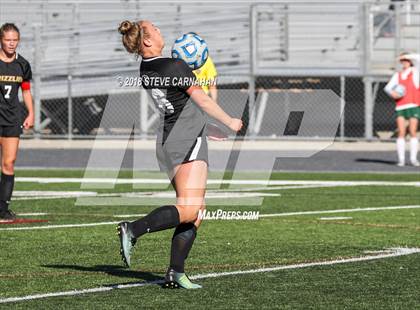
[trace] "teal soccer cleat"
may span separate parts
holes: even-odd
[[[132,249],[136,242],[136,239],[134,238],[132,233],[128,226],[130,224],[127,222],[121,222],[117,227],[120,243],[120,252],[122,259],[122,260],[126,266],[126,267],[130,267],[131,261],[131,255]]]
[[[177,288],[194,289],[198,289],[202,288],[202,286],[198,284],[192,283],[188,277],[185,273],[181,273],[175,272],[173,269],[169,269],[165,277],[165,282],[163,286],[163,288],[170,288],[172,289]]]

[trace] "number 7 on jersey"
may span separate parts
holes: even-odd
[[[4,97],[6,99],[10,99],[10,95],[12,88],[12,86],[10,85],[5,85],[4,88],[5,86],[6,93]]]

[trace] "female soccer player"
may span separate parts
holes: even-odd
[[[397,144],[398,166],[405,166],[405,150],[406,120],[409,120],[409,133],[411,137],[410,142],[410,161],[413,166],[418,166],[420,165],[417,159],[418,143],[417,133],[418,121],[420,118],[420,93],[419,68],[414,67],[414,61],[416,61],[419,67],[420,55],[403,53],[399,59],[402,65],[402,70],[394,74],[385,88],[385,92],[389,94],[396,102],[397,123],[398,133]],[[405,94],[398,93],[395,88],[402,85],[405,90]]]
[[[157,137],[156,150],[157,159],[161,170],[167,171],[176,192],[177,200],[176,205],[163,206],[154,210],[146,216],[133,222],[122,222],[118,226],[121,247],[120,252],[125,263],[129,266],[131,250],[138,238],[145,234],[172,228],[176,228],[172,239],[170,265],[165,278],[166,282],[164,287],[193,289],[202,287],[191,282],[184,272],[184,264],[195,239],[197,229],[200,224],[199,211],[205,208],[204,198],[206,189],[208,161],[206,131],[206,118],[205,113],[218,120],[236,132],[242,128],[242,121],[229,116],[219,107],[217,103],[204,93],[200,86],[194,85],[195,77],[188,65],[182,60],[162,57],[164,42],[159,29],[148,21],[133,22],[125,21],[119,25],[119,31],[122,35],[122,42],[128,52],[142,56],[142,61],[140,67],[140,75],[144,87],[152,97],[154,102],[161,113],[161,119]]]
[[[20,38],[20,33],[18,28],[12,23],[5,23],[0,28],[0,123],[1,167],[2,171],[0,185],[0,219],[15,220],[15,214],[9,209],[9,205],[14,186],[14,165],[17,155],[19,142],[19,138],[22,132],[22,128],[28,129],[33,126],[34,120],[32,97],[30,90],[30,81],[32,77],[30,64],[20,55],[16,51]],[[25,120],[23,105],[19,102],[18,95],[19,88],[21,88],[24,102],[27,110],[27,114]]]

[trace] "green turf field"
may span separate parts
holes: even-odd
[[[232,198],[218,199],[218,205],[209,205],[208,210],[260,211],[259,220],[211,220],[203,223],[187,263],[187,270],[204,288],[198,291],[177,290],[167,291],[151,281],[159,281],[167,268],[172,230],[148,235],[138,241],[132,259],[132,269],[124,269],[118,253],[119,245],[114,223],[126,219],[121,216],[146,213],[156,207],[145,204],[128,206],[110,205],[75,205],[76,198],[63,198],[39,197],[35,191],[81,191],[79,183],[67,183],[63,180],[53,183],[17,182],[15,200],[11,208],[23,218],[45,220],[49,222],[25,224],[0,224],[0,259],[2,266],[0,273],[0,309],[19,308],[54,309],[68,308],[89,309],[142,308],[187,309],[243,309],[248,308],[321,309],[420,309],[420,175],[372,174],[331,174],[277,173],[272,175],[272,180],[325,181],[358,181],[353,185],[308,188],[302,183],[292,188],[288,185],[277,186],[271,190],[253,189],[251,184],[239,187],[247,192],[281,194],[264,198],[262,206],[235,206]],[[84,176],[81,171],[17,171],[17,177],[76,178]],[[95,192],[103,194],[157,191],[154,185],[140,187],[121,183],[114,188],[96,188]],[[55,293],[59,296],[32,299],[34,295]],[[389,183],[380,185],[356,184],[360,181]],[[131,178],[131,173],[122,171],[120,178]],[[255,174],[243,175],[244,180],[256,178]],[[74,296],[62,296],[72,290]],[[154,178],[154,173],[140,176]],[[386,250],[391,248],[404,248],[405,250]],[[217,193],[217,186],[213,185],[212,190]],[[14,297],[23,298],[12,303]],[[34,229],[45,226],[49,229]]]

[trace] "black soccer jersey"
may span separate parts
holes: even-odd
[[[20,125],[23,120],[23,105],[19,102],[18,93],[19,89],[24,82],[29,82],[32,78],[31,68],[29,62],[20,55],[16,53],[16,57],[11,63],[7,63],[0,60],[0,126],[9,126]]]
[[[189,67],[183,60],[160,57],[153,57],[155,58],[143,59],[140,68],[140,75],[143,87],[148,91],[161,115],[161,121],[158,132],[158,141],[167,142],[172,142],[186,140],[194,140],[201,134],[206,122],[206,118],[203,111],[197,105],[193,103],[186,91],[195,83],[196,79],[195,75]]]

